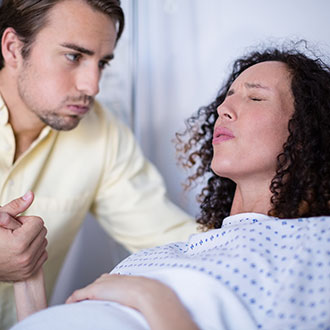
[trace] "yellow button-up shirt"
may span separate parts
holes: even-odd
[[[97,103],[77,127],[71,131],[56,131],[46,126],[27,151],[14,162],[15,148],[15,140],[12,128],[8,121],[8,110],[0,97],[0,206],[30,190],[34,191],[35,199],[32,205],[25,214],[36,215],[43,219],[48,230],[48,259],[44,266],[48,298],[50,296],[61,266],[73,240],[88,211],[92,213],[109,234],[131,251],[149,247],[173,241],[186,240],[191,233],[196,232],[196,225],[192,219],[168,200],[162,179],[158,172],[143,156],[130,130]],[[16,314],[12,283],[0,282],[0,329],[8,329],[16,320]]]

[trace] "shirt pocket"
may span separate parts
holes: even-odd
[[[26,215],[34,215],[42,218],[48,231],[47,236],[49,243],[59,238],[64,241],[71,241],[78,231],[80,226],[85,218],[92,202],[92,194],[86,193],[79,196],[65,197],[45,197],[36,195],[35,199],[33,203],[26,213]]]

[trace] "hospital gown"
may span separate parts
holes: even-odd
[[[131,275],[141,275],[160,280],[175,291],[200,329],[275,329],[330,329],[330,217],[321,217],[294,219],[281,219],[255,213],[244,213],[225,218],[221,228],[194,235],[186,242],[170,244],[141,251],[132,255],[117,265],[111,273]],[[14,330],[46,329],[150,329],[140,312],[112,302],[86,301],[69,305],[56,306],[33,315],[17,325]]]

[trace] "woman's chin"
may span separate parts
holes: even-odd
[[[211,166],[212,171],[218,176],[220,177],[231,178],[233,174],[233,166],[231,163],[227,162],[223,162],[220,164],[217,162],[212,161]]]

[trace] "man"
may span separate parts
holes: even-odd
[[[0,225],[10,229],[0,228],[1,249],[0,254],[0,329],[7,329],[16,319],[11,281],[24,280],[37,271],[47,258],[45,234],[47,226],[48,260],[44,266],[47,291],[49,297],[65,256],[87,212],[91,211],[108,233],[132,251],[176,240],[186,239],[188,235],[197,229],[192,219],[168,201],[162,179],[150,163],[144,159],[129,129],[104,110],[94,101],[102,71],[112,58],[115,45],[121,34],[124,24],[123,13],[117,0],[4,0],[0,8],[0,26],[2,39],[0,65],[0,169],[1,187],[0,204],[5,206],[0,209]],[[23,217],[17,216],[27,209]]]

